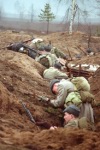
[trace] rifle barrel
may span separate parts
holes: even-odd
[[[22,44],[24,48],[26,48],[30,50],[31,51],[35,52],[37,54],[41,54],[39,51],[31,48],[25,44]]]
[[[30,111],[20,99],[20,102],[22,105],[27,115],[33,123],[36,123]]]

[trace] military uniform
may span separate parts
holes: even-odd
[[[80,107],[80,114],[79,118],[84,117],[86,117],[88,119],[90,123],[94,124],[94,113],[93,111],[92,104],[94,101],[94,97],[90,92],[90,85],[88,81],[83,77],[77,77],[75,78],[74,78],[70,81],[76,86],[77,90],[78,94],[79,92],[79,96],[78,98],[79,98],[77,102],[79,102],[76,104],[77,97],[71,98],[71,97],[70,95],[72,94],[69,95],[70,97],[66,102],[70,101],[68,102],[73,102],[73,104],[75,104],[78,106]],[[77,105],[78,104],[80,104],[82,105]]]
[[[68,122],[69,123],[64,124],[64,128],[72,128],[85,129],[94,131],[95,129],[94,125],[89,122],[89,119],[88,121],[86,117],[81,117],[80,119],[78,118],[73,119]]]
[[[66,55],[55,47],[54,46],[51,50],[51,53],[55,54],[58,58],[60,57],[64,59],[66,58]]]
[[[13,50],[14,51],[19,52],[20,48],[23,48],[24,49],[23,43],[13,43],[15,44],[11,44],[10,47],[9,45],[7,49],[9,50]]]
[[[53,100],[50,100],[50,104],[55,107],[60,107],[64,106],[64,103],[66,98],[69,93],[74,91],[74,87],[73,83],[70,82],[70,81],[63,79],[59,82],[58,83],[58,91],[57,98]]]
[[[37,39],[33,39],[30,44],[29,46],[32,48],[37,49],[44,48],[44,43],[43,39],[39,38],[35,38]]]
[[[54,79],[56,77],[63,76],[64,77],[68,77],[66,73],[61,72],[61,71],[54,67],[51,67],[49,68],[45,70],[44,69],[43,76],[45,79]]]
[[[48,68],[52,66],[54,66],[55,62],[57,62],[58,61],[56,56],[54,54],[48,53],[49,54],[40,55],[40,56],[36,58],[36,61],[40,62],[41,64]]]
[[[72,120],[70,120],[66,125],[65,123],[64,128],[73,127],[71,128],[75,127],[73,128],[79,128],[78,123],[78,119],[77,118]]]
[[[10,45],[10,47],[9,45],[7,49],[10,50],[17,52],[26,53],[27,55],[28,51],[28,50],[24,44],[20,42],[21,43],[16,43]]]
[[[64,128],[72,127],[77,128],[79,128],[79,122],[78,124],[79,121],[78,116],[79,118],[80,109],[76,106],[72,104],[72,105],[69,106],[65,108],[63,112],[65,113],[64,117],[65,121]],[[70,120],[69,117],[69,116],[70,116]],[[71,115],[73,116],[71,116],[69,115]]]

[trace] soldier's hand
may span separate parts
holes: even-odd
[[[42,96],[38,97],[38,100],[48,102],[50,101],[50,99],[46,97]]]
[[[51,125],[50,130],[54,130],[58,128],[56,126],[52,126]]]

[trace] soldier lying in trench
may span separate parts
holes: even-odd
[[[62,72],[61,68],[62,70],[62,65],[58,62],[56,63],[55,63],[53,67],[50,67],[44,70],[43,75],[44,78],[50,80],[59,78],[63,79],[61,78],[68,79],[68,75],[66,73]]]

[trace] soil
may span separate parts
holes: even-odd
[[[92,150],[90,149],[99,150],[100,148],[100,106],[94,108],[95,116],[95,121],[96,131],[90,131],[79,129],[74,129],[72,130],[63,128],[63,114],[61,109],[55,109],[49,106],[47,103],[39,101],[38,96],[45,96],[50,98],[54,98],[50,90],[49,85],[49,81],[43,79],[42,74],[45,68],[45,67],[40,64],[33,59],[28,56],[28,55],[8,50],[2,48],[8,45],[12,42],[17,42],[25,40],[30,39],[32,34],[22,32],[18,33],[14,33],[11,31],[0,31],[0,150],[61,150]],[[72,36],[67,33],[63,33],[59,32],[60,33],[54,33],[47,35],[36,35],[33,33],[35,37],[40,37],[44,39],[46,43],[50,41],[52,42],[54,46],[60,48],[67,56],[69,52],[65,49],[68,47],[73,58],[75,63],[86,62],[84,63],[100,64],[100,52],[97,51],[97,49],[100,45],[99,44],[100,38],[96,37],[91,37],[91,47],[95,50],[96,54],[92,56],[87,56],[82,53],[78,47],[80,44],[85,50],[87,46],[87,40],[88,36],[86,34],[78,32],[73,34]],[[100,103],[100,67],[89,79],[91,87],[91,91],[95,96],[95,100]],[[35,121],[39,122],[38,123],[38,127],[35,123],[31,122],[24,109],[22,105],[21,101],[23,101],[25,105],[30,111],[34,117]],[[75,59],[74,54],[80,54],[80,52],[82,56],[81,60]],[[52,125],[58,126],[57,130],[53,131],[48,129]]]

